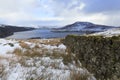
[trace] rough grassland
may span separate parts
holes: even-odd
[[[13,43],[11,39],[10,41],[2,40],[0,44],[1,48],[5,48],[6,49],[7,47],[11,48],[10,50],[15,47],[15,45],[19,46],[17,47],[12,51],[9,51],[3,54],[2,53],[1,51],[0,56],[0,80],[96,80],[93,76],[93,75],[89,73],[86,69],[82,67],[80,62],[79,59],[77,59],[75,55],[68,53],[66,49],[66,46],[62,44],[60,39],[33,39],[29,40],[14,40],[14,42]],[[6,43],[1,43],[4,41]]]

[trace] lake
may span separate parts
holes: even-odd
[[[15,32],[12,36],[6,37],[9,38],[21,39],[25,39],[36,38],[40,38],[44,39],[53,38],[63,38],[68,35],[73,34],[80,35],[85,33],[81,32],[53,32],[49,29],[35,29],[37,30],[27,31],[19,32]]]

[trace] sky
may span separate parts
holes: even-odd
[[[91,22],[97,24],[109,25],[114,26],[120,26],[120,0],[0,0],[0,24],[7,24],[16,25],[33,26],[61,26],[73,23],[77,21]]]

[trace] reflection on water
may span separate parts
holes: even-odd
[[[19,32],[13,33],[15,34],[6,38],[10,38],[21,39],[36,38],[63,38],[68,35],[71,34],[75,34],[80,35],[84,33],[80,32],[53,32],[49,29],[36,29],[38,30],[27,31]]]

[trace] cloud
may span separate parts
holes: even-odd
[[[53,12],[55,12],[50,9],[53,7],[49,7],[52,0],[51,0],[44,2],[46,0],[9,0],[11,1],[7,0],[0,0],[0,22],[5,23],[13,24],[17,24],[25,21],[26,23],[26,21],[29,22],[34,21],[32,22],[37,21],[44,21],[47,20],[45,21],[53,20],[51,21],[57,20],[59,21],[63,18],[56,17],[58,16],[54,17],[53,16]]]
[[[33,4],[31,4],[35,1],[33,0],[18,0],[20,1],[16,0],[0,0],[0,18],[1,18],[7,21],[13,21],[17,20],[15,21],[20,20],[23,18],[23,19],[29,16],[26,15],[31,15],[27,13],[29,13],[28,9],[31,8],[32,9],[33,8]]]
[[[119,18],[120,10],[120,4],[119,6],[120,0],[83,0],[0,0],[0,22],[3,23],[17,25],[58,25],[64,25],[75,22],[76,21],[87,21],[100,24],[115,25],[117,26],[120,25],[120,23],[117,21],[120,21],[120,16]]]
[[[119,18],[120,10],[120,4],[119,6],[120,0],[114,0],[116,1],[110,0],[69,0],[71,1],[67,0],[68,1],[70,2],[63,3],[67,5],[64,6],[63,4],[62,6],[62,1],[57,3],[56,5],[61,5],[60,7],[54,7],[54,9],[56,16],[64,17],[65,18],[64,21],[66,23],[71,23],[77,21],[87,21],[92,22],[98,24],[103,24],[108,25],[119,26],[120,24],[118,21],[120,21],[120,16]]]
[[[86,0],[82,0],[86,5],[86,7],[84,9],[85,12],[92,13],[106,12],[110,12],[113,11],[111,12],[115,11],[119,11],[120,9],[120,0],[89,0],[91,1]]]

